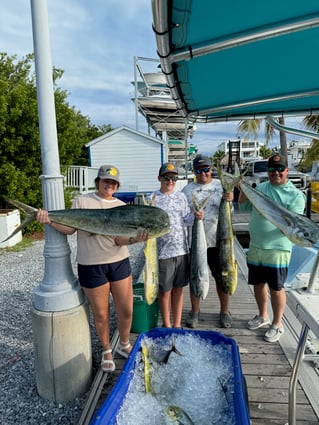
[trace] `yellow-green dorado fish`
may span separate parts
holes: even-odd
[[[164,406],[165,418],[165,424],[168,425],[194,425],[194,423],[188,414],[181,408],[175,405]]]
[[[144,249],[145,259],[145,263],[143,273],[144,287],[145,299],[147,304],[150,305],[154,303],[158,297],[159,279],[158,261],[157,254],[157,246],[156,239],[153,238],[146,241]]]
[[[142,345],[142,357],[144,365],[144,373],[145,389],[146,393],[152,393],[151,380],[151,368],[149,360],[149,356],[148,349],[145,345]]]
[[[113,208],[107,209],[69,209],[49,211],[49,217],[51,221],[85,231],[91,234],[107,235],[112,236],[136,236],[138,230],[145,230],[151,239],[164,235],[170,231],[170,226],[168,214],[163,210],[157,207],[140,205],[124,205]],[[3,198],[9,203],[26,212],[26,217],[21,225],[16,228],[5,240],[9,239],[15,234],[35,220],[38,210],[19,201],[12,200],[4,197]]]
[[[155,238],[149,239],[146,241],[144,249],[145,259],[145,263],[143,273],[144,288],[145,300],[148,305],[154,304],[158,296],[159,280],[158,255],[157,254],[157,242]],[[151,205],[148,205],[146,200],[144,199],[145,208],[149,208],[154,209],[154,208],[161,209],[154,206],[155,202],[155,194],[151,201]]]
[[[283,234],[293,243],[305,247],[313,247],[319,239],[319,228],[317,224],[307,217],[288,210],[252,187],[242,180],[239,185],[241,190],[246,196],[254,207],[262,216],[268,220],[275,226],[280,229]]]
[[[235,258],[234,247],[234,240],[235,236],[232,224],[231,203],[223,198],[222,198],[220,203],[216,236],[216,245],[218,254],[220,273],[220,287],[223,292],[230,295],[234,293],[237,287],[238,275],[238,265]],[[234,180],[231,182],[226,181],[226,180],[218,166],[217,168],[219,176],[224,192],[229,192],[233,191],[234,187],[238,182],[239,178]]]

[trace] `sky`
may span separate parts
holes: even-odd
[[[58,82],[59,87],[67,91],[69,104],[86,116],[96,125],[109,124],[114,128],[124,125],[147,133],[147,126],[144,117],[136,113],[133,101],[134,93],[134,57],[158,59],[155,35],[152,29],[152,13],[151,0],[47,0],[49,24],[51,62],[54,67],[64,70],[64,75]],[[4,52],[11,56],[16,55],[20,60],[27,54],[33,52],[31,9],[31,0],[1,0],[0,29],[0,52]],[[198,124],[191,142],[197,146],[199,152],[206,154],[213,154],[221,142],[237,138],[237,122],[229,123]],[[139,60],[144,72],[157,71],[154,62]],[[286,119],[286,125],[296,125],[296,119]],[[270,144],[270,147],[280,144],[277,135]],[[287,134],[288,141],[297,138]],[[257,140],[264,140],[262,132]]]

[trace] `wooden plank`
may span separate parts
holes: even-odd
[[[243,364],[259,364],[263,362],[265,358],[265,354],[263,353],[241,353],[241,360]],[[274,365],[289,366],[289,364],[284,354],[283,353],[277,354],[272,354],[268,353],[267,356],[267,366],[272,365],[270,366]],[[290,367],[286,368],[290,371]]]
[[[250,375],[246,374],[245,377],[249,393],[250,391],[254,392],[256,388],[261,388],[265,390],[270,389],[279,389],[288,390],[290,377],[272,376]],[[299,384],[298,386],[299,390],[300,388]],[[262,400],[263,398],[259,399]]]
[[[244,375],[255,375],[263,377],[266,376],[285,376],[290,377],[291,373],[291,368],[288,366],[284,365],[280,365],[272,364],[274,365],[269,365],[265,362],[261,363],[263,364],[242,363],[242,367]]]
[[[254,391],[250,391],[248,397],[249,395],[249,402],[260,402],[261,399],[265,403],[282,403],[286,404],[288,401],[288,387],[286,388],[273,388],[269,391],[267,391],[263,388],[255,388]],[[308,405],[308,400],[305,395],[302,389],[298,389],[296,393],[297,400],[297,404],[301,404]]]
[[[266,424],[269,425],[288,425],[288,423],[284,423],[282,419],[271,419],[267,418],[267,420]],[[307,421],[301,420],[297,420],[296,423],[296,425],[318,425],[318,420],[312,421],[305,420]],[[253,425],[265,425],[265,420],[264,418],[260,419],[261,418],[255,418],[252,424]]]
[[[267,418],[267,425],[268,423],[268,419],[281,419],[283,424],[288,421],[288,404],[280,403],[266,403],[264,401],[260,402],[253,402],[249,403],[250,413],[250,417],[254,425],[255,423],[254,418]],[[309,423],[308,421],[316,421],[318,425],[318,421],[312,409],[308,405],[298,404],[296,411],[296,419],[305,421]]]

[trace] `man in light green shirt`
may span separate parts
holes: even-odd
[[[267,306],[268,302],[268,286],[270,294],[273,313],[273,320],[264,337],[267,342],[277,342],[284,331],[282,323],[286,302],[284,283],[286,279],[291,255],[292,243],[280,230],[258,213],[244,194],[240,192],[238,200],[241,211],[252,211],[249,225],[250,241],[247,257],[248,272],[248,283],[254,286],[254,292],[259,312],[253,319],[248,322],[248,329],[253,330],[270,325]],[[258,185],[255,190],[263,193],[280,205],[293,212],[303,214],[305,207],[306,197],[288,178],[288,165],[285,157],[277,154],[269,158],[267,166],[269,180]]]

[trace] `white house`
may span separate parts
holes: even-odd
[[[120,171],[120,184],[119,192],[149,192],[158,188],[159,184],[157,178],[159,169],[162,163],[167,161],[167,148],[164,141],[125,126],[122,126],[91,141],[85,145],[89,150],[89,164],[95,171],[96,177],[96,171],[102,164],[110,164],[116,166]]]

